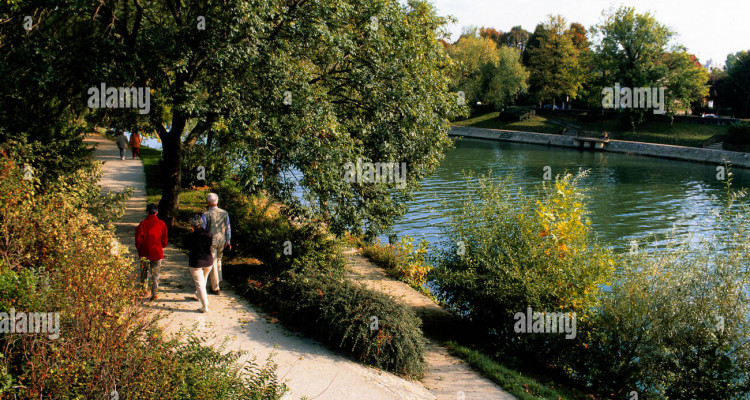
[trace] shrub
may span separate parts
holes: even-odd
[[[728,130],[727,138],[727,142],[733,145],[750,145],[750,123],[739,123],[731,126]]]
[[[511,106],[506,108],[500,112],[499,117],[501,120],[508,121],[522,121],[531,118],[535,115],[535,111],[528,108],[524,107]]]
[[[232,183],[222,183],[214,187],[225,209],[230,213],[233,231],[233,247],[237,247],[237,255],[252,255],[264,262],[265,273],[246,282],[246,295],[269,312],[278,312],[278,318],[288,325],[301,330],[336,349],[351,355],[364,363],[413,378],[420,378],[424,372],[423,345],[424,338],[420,329],[421,321],[412,311],[389,296],[361,287],[345,278],[345,262],[339,251],[338,241],[312,221],[292,222],[284,216],[278,205],[262,198],[248,198]],[[372,316],[378,317],[378,330],[370,330]],[[291,254],[283,252],[291,243]]]
[[[125,196],[100,197],[96,184],[100,175],[97,163],[85,169],[58,175],[47,184],[23,179],[23,170],[12,157],[4,156],[0,158],[0,304],[5,312],[10,306],[19,311],[60,313],[60,337],[55,339],[46,334],[14,333],[0,336],[0,398],[61,398],[100,399],[116,388],[123,399],[244,398],[277,398],[283,387],[266,378],[274,372],[272,364],[239,377],[229,366],[234,359],[207,348],[185,347],[174,341],[166,342],[161,339],[154,315],[143,308],[135,278],[131,257],[125,249],[121,249],[112,228],[99,223],[99,219],[87,211],[87,204],[109,204],[102,211],[122,209]],[[246,388],[231,391],[202,390],[209,377],[195,373],[190,381],[184,381],[192,350],[214,355],[215,364],[205,363],[206,371],[225,371],[226,385]],[[250,385],[254,382],[268,384],[268,389]],[[0,154],[14,154],[12,150]]]
[[[366,257],[385,270],[391,276],[404,282],[409,284],[418,290],[423,291],[422,285],[426,283],[428,275],[432,268],[424,259],[428,249],[428,242],[424,239],[415,250],[412,237],[403,237],[400,242],[384,245],[379,242],[371,245],[366,245],[362,247],[362,254]]]
[[[628,392],[635,389],[647,398],[662,399],[683,398],[750,399],[750,379],[747,374],[750,369],[750,283],[748,279],[747,263],[750,247],[747,237],[750,227],[746,219],[750,206],[734,204],[718,214],[722,232],[732,232],[703,241],[699,244],[673,241],[666,247],[623,256],[621,273],[611,292],[604,295],[602,303],[592,321],[591,341],[571,358],[578,360],[575,369],[585,373],[578,378],[607,392]]]
[[[240,256],[253,256],[265,263],[275,275],[292,268],[342,269],[345,263],[338,251],[338,242],[313,221],[301,222],[293,222],[286,218],[278,204],[260,197],[251,198],[243,194],[237,186],[229,182],[214,185],[213,189],[219,196],[222,207],[229,212],[232,223],[233,252]],[[291,254],[285,254],[285,250],[291,250]]]
[[[278,317],[288,325],[301,330],[334,348],[351,355],[363,363],[387,370],[409,378],[422,379],[424,372],[424,340],[420,327],[422,322],[410,309],[384,294],[367,289],[344,278],[341,274],[306,271],[299,273],[289,271],[265,284],[248,284],[250,297],[262,303],[267,310],[278,312]]]
[[[569,174],[558,176],[553,184],[543,186],[535,196],[528,196],[519,190],[514,196],[509,178],[497,184],[482,176],[476,183],[468,181],[469,190],[462,206],[447,212],[450,227],[446,229],[447,239],[435,258],[433,278],[436,285],[435,295],[457,314],[483,327],[497,337],[504,347],[544,354],[554,353],[553,348],[562,335],[520,335],[514,332],[514,313],[526,311],[528,307],[540,312],[577,313],[577,320],[586,320],[597,303],[600,288],[611,276],[614,264],[607,251],[598,245],[592,236],[586,215],[585,198],[577,183],[586,174],[580,173],[575,177]]]

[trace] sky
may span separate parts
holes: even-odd
[[[637,13],[651,12],[659,22],[670,27],[677,32],[676,42],[687,47],[689,52],[696,55],[703,64],[709,59],[724,63],[728,54],[743,50],[750,50],[750,24],[746,21],[750,12],[750,0],[714,0],[710,1],[682,0],[622,0],[618,1],[600,0],[531,0],[527,1],[493,0],[431,0],[441,15],[451,15],[457,19],[457,23],[449,26],[452,42],[458,38],[463,28],[470,25],[492,27],[505,32],[515,25],[520,25],[526,30],[531,31],[550,14],[563,16],[570,22],[579,22],[588,28],[603,21],[602,11],[622,5],[635,7]]]

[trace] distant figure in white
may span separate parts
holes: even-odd
[[[207,211],[202,214],[202,228],[208,231],[212,236],[211,254],[213,258],[213,267],[210,272],[211,294],[220,295],[221,293],[219,283],[223,278],[221,269],[223,252],[225,248],[231,249],[231,232],[230,219],[228,214],[225,210],[218,208],[219,196],[214,193],[209,193],[207,197]]]

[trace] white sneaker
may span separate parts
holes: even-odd
[[[203,307],[198,310],[203,313],[208,313],[208,309],[207,307]]]

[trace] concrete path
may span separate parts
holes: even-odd
[[[329,399],[334,400],[358,399],[367,400],[406,399],[437,399],[422,384],[405,380],[392,374],[368,367],[334,353],[312,340],[292,333],[277,324],[274,319],[256,309],[226,286],[222,288],[222,296],[209,296],[210,313],[204,314],[197,311],[201,304],[193,296],[194,286],[187,270],[187,256],[170,244],[166,250],[162,270],[162,286],[159,300],[149,305],[151,309],[164,315],[161,324],[169,334],[180,334],[180,328],[195,328],[198,335],[209,339],[213,343],[219,344],[229,339],[228,349],[246,351],[261,363],[274,351],[278,377],[287,383],[291,391],[287,398]],[[101,184],[104,191],[120,191],[129,186],[136,189],[132,198],[128,201],[125,216],[115,226],[121,243],[134,253],[134,231],[137,223],[145,217],[145,178],[141,162],[128,159],[121,161],[115,143],[99,136],[88,136],[85,142],[97,147],[95,157],[104,163]],[[462,398],[455,392],[450,396],[437,398],[454,400]],[[465,400],[478,398],[469,396],[467,387]],[[485,397],[481,399],[500,399],[503,397]]]
[[[437,341],[428,338],[429,342],[426,348],[425,357],[427,369],[423,383],[439,400],[463,400],[486,399],[509,400],[515,397],[468,367],[462,360],[449,354],[448,350],[442,346]],[[348,249],[343,253],[347,258],[347,265],[350,270],[350,277],[369,288],[389,295],[413,309],[423,320],[434,324],[441,320],[447,312],[430,299],[417,291],[407,284],[387,276],[386,272],[353,249]]]

